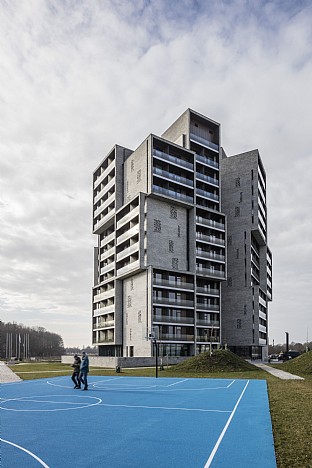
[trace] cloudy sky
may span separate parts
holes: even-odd
[[[290,333],[290,340],[304,342],[307,336],[312,340],[311,222],[312,130],[312,5],[310,0],[234,1],[219,0],[0,0],[0,107],[0,319],[44,328],[62,335],[66,346],[81,346],[91,344],[91,300],[93,253],[96,237],[92,235],[92,172],[115,143],[135,149],[150,132],[161,134],[188,106],[222,124],[222,143],[228,155],[258,148],[267,172],[269,239],[274,261],[273,276],[274,300],[270,306],[270,342],[284,343],[286,330]]]

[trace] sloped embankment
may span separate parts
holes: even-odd
[[[210,352],[203,353],[197,356],[192,357],[175,366],[171,367],[170,371],[199,372],[228,372],[257,371],[257,368],[228,350],[215,350],[210,357]]]
[[[312,374],[312,351],[303,354],[293,359],[283,363],[279,365],[279,368],[285,371],[295,374],[297,373],[301,374]]]

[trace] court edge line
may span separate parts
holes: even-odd
[[[28,450],[16,444],[1,438],[0,437],[0,441],[6,443],[15,447],[25,452],[31,456],[35,459],[43,466],[46,468],[50,468],[46,463],[37,456]]]
[[[235,413],[238,406],[240,402],[249,383],[249,380],[248,380],[236,404],[230,416],[221,433],[204,467],[205,468],[209,468],[217,451],[222,440]]]
[[[229,413],[231,413],[231,411],[227,410],[219,410],[207,409],[195,408],[173,407],[152,406],[136,405],[114,404],[110,404],[100,403],[96,406],[117,407],[133,408],[152,409],[174,410],[182,411],[207,412]]]

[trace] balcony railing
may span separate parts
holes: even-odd
[[[193,283],[185,282],[178,282],[162,279],[162,280],[154,278],[153,281],[153,285],[156,286],[163,286],[168,287],[174,289],[181,289],[194,290],[194,285]]]
[[[118,229],[124,224],[128,222],[132,219],[139,215],[139,206],[137,206],[128,213],[118,220],[117,225],[117,229]]]
[[[112,288],[104,292],[98,294],[94,296],[94,302],[98,302],[98,301],[106,299],[110,297],[114,296],[115,292],[115,290],[116,289]]]
[[[220,292],[218,289],[209,288],[207,287],[203,287],[197,286],[196,289],[196,293],[203,293],[207,295],[214,295],[219,296]]]
[[[109,327],[114,327],[115,323],[113,319],[112,321],[101,322],[93,326],[94,331],[95,330]]]
[[[207,139],[193,133],[190,133],[190,139],[199,143],[216,151],[220,150],[219,149],[219,146],[215,143],[214,143]]]
[[[171,172],[170,172],[154,167],[153,170],[153,174],[158,175],[156,176],[161,176],[179,183],[193,187],[194,185],[194,181],[185,177],[180,176]]]
[[[219,186],[219,182],[218,179],[214,178],[210,176],[208,176],[199,172],[196,172],[196,178],[198,179],[214,185]]]
[[[220,322],[218,321],[210,321],[198,319],[196,321],[196,325],[202,326],[206,326],[207,328],[218,327],[220,326]]]
[[[99,339],[94,341],[93,343],[96,344],[101,344],[112,343],[114,342],[114,338],[109,338],[107,339]]]
[[[199,275],[203,275],[215,277],[221,278],[225,278],[225,272],[223,271],[213,269],[209,268],[200,268],[196,267],[196,273]]]
[[[211,219],[202,218],[201,216],[196,216],[196,223],[211,227],[218,229],[224,230],[225,228],[225,224],[223,223],[221,223]]]
[[[119,236],[116,240],[116,244],[118,245],[124,241],[127,240],[136,235],[139,233],[139,224],[137,224],[130,229]]]
[[[194,341],[194,335],[182,334],[178,335],[174,334],[166,334],[162,333],[159,337],[160,341],[186,341],[191,342],[189,341]]]
[[[197,335],[196,340],[198,342],[219,342],[220,340],[220,338],[215,336],[201,335]]]
[[[177,165],[180,166],[193,170],[194,167],[193,164],[180,158],[174,156],[159,150],[154,149],[153,151],[153,155],[156,156],[156,157],[166,161],[172,162]]]
[[[95,181],[94,184],[94,188],[96,188],[107,175],[112,171],[115,166],[115,161],[114,159],[102,173]]]
[[[219,196],[215,194],[202,189],[196,188],[196,194],[212,200],[218,201],[219,200]]]
[[[153,191],[169,197],[189,203],[193,203],[193,197],[188,195],[177,192],[173,190],[164,188],[157,185],[153,185]]]
[[[196,252],[196,256],[213,260],[223,262],[225,261],[225,257],[224,255],[220,255],[213,252],[209,252],[197,249]]]
[[[185,299],[174,299],[163,297],[159,298],[155,297],[153,297],[153,304],[173,305],[176,307],[182,306],[189,307],[194,307],[194,301]]]
[[[196,161],[203,163],[211,167],[215,168],[219,168],[219,163],[216,161],[212,159],[202,155],[196,154]]]
[[[196,304],[196,308],[198,309],[207,310],[219,311],[220,308],[219,305],[210,304],[206,303],[197,302]]]
[[[178,317],[163,315],[157,315],[153,316],[153,322],[167,323],[182,324],[193,324],[194,322],[194,317]]]
[[[118,276],[125,274],[135,269],[139,268],[140,264],[139,265],[139,260],[138,260],[129,263],[123,267],[119,269],[117,269],[116,274]]]
[[[196,239],[199,239],[197,240],[202,241],[210,243],[217,245],[221,245],[224,246],[225,244],[225,240],[221,238],[214,236],[205,235],[198,232],[196,232]]]
[[[93,312],[93,316],[95,317],[106,314],[113,313],[115,312],[115,304],[110,304],[108,305],[94,310]]]
[[[139,250],[139,242],[136,242],[136,243],[125,249],[119,253],[117,255],[117,261],[121,260],[121,259],[126,257]]]

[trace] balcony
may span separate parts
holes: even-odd
[[[185,177],[177,175],[177,174],[160,169],[154,166],[153,170],[153,174],[159,176],[160,176],[178,183],[186,185],[193,188],[194,184],[194,181]]]
[[[205,235],[198,232],[196,232],[196,239],[200,241],[211,243],[211,244],[225,246],[225,240],[221,238],[214,236]]]
[[[139,206],[136,207],[124,216],[117,222],[117,229],[121,228],[120,227],[128,222],[139,215]]]
[[[115,232],[113,232],[103,238],[100,244],[100,247],[104,247],[107,244],[114,239],[115,239]]]
[[[206,164],[206,165],[216,169],[220,168],[219,167],[219,163],[213,159],[206,157],[208,156],[204,156],[197,154],[196,155],[196,161],[201,163]]]
[[[115,161],[112,161],[108,166],[102,173],[95,181],[94,184],[94,190],[110,172],[114,169],[115,165]]]
[[[219,186],[219,182],[218,179],[214,178],[210,176],[208,176],[199,172],[196,172],[196,178],[202,181],[204,181],[210,184],[217,186]]]
[[[114,246],[112,247],[111,248],[106,250],[100,255],[100,259],[101,261],[106,259],[113,255],[114,255],[115,251],[115,247]]]
[[[210,295],[219,296],[220,292],[218,289],[213,289],[213,288],[197,286],[196,289],[196,293],[202,293],[208,295]]]
[[[204,251],[202,250],[196,249],[196,256],[199,257],[213,260],[221,262],[225,262],[225,257],[224,255],[220,255],[213,252]]]
[[[210,321],[198,319],[196,321],[196,326],[204,326],[211,329],[216,327],[220,327],[220,322],[218,321]]]
[[[104,217],[97,221],[94,225],[94,233],[110,219],[114,216],[115,212],[115,208],[112,208]]]
[[[153,323],[162,323],[181,324],[194,324],[194,317],[178,317],[163,315],[156,315],[158,316],[153,316]]]
[[[198,302],[196,304],[196,309],[207,310],[215,311],[219,312],[220,306],[218,305],[206,303]]]
[[[93,316],[95,317],[106,314],[114,313],[115,311],[115,304],[110,304],[108,305],[94,310],[93,312]]]
[[[112,270],[114,270],[115,266],[115,262],[112,262],[104,266],[100,269],[100,274],[102,275]]]
[[[113,193],[95,210],[94,214],[94,218],[95,218],[106,208],[113,202],[114,202],[115,197],[115,193]]]
[[[139,234],[139,224],[134,226],[133,227],[119,236],[116,240],[116,244],[119,245],[124,241],[127,240],[136,235]]]
[[[93,344],[97,345],[95,344],[101,344],[114,343],[114,338],[110,338],[106,339],[101,339],[95,340],[94,339]]]
[[[178,282],[162,279],[162,280],[154,278],[153,281],[153,286],[161,286],[170,288],[175,289],[181,289],[194,290],[194,285],[193,283],[185,282]]]
[[[205,342],[216,343],[220,342],[220,338],[219,337],[204,335],[197,335],[196,340],[198,342]]]
[[[101,322],[93,326],[93,329],[96,330],[105,328],[110,327],[114,327],[115,323],[114,320],[110,320],[112,321]]]
[[[211,219],[203,218],[200,216],[196,216],[196,223],[199,224],[222,230],[224,231],[225,229],[225,224],[223,223],[221,223]]]
[[[196,188],[196,195],[198,195],[212,200],[217,201],[219,200],[219,196],[215,194],[202,189]]]
[[[167,162],[171,162],[177,165],[178,166],[183,167],[189,169],[193,171],[194,167],[193,164],[180,158],[171,155],[162,151],[154,149],[153,151],[153,155],[160,159],[161,159]]]
[[[190,139],[204,146],[214,150],[217,151],[219,151],[219,146],[215,143],[214,143],[207,139],[193,133],[190,133]]]
[[[153,184],[152,188],[153,192],[173,198],[184,202],[191,203],[193,204],[194,199],[193,198],[193,197],[188,195],[177,192],[173,190],[164,188]]]
[[[121,268],[117,269],[116,274],[116,276],[120,276],[128,273],[135,269],[139,269],[140,265],[139,260],[133,261]]]
[[[161,333],[159,339],[161,341],[181,341],[194,342],[194,335],[182,334],[178,335],[174,334],[167,334]]]
[[[98,302],[99,301],[104,300],[110,297],[113,297],[115,293],[115,289],[113,288],[98,294],[94,296],[94,302]]]
[[[136,243],[125,249],[119,253],[117,255],[117,261],[118,261],[128,256],[129,256],[135,252],[137,252],[139,249],[139,242],[136,242]]]
[[[156,298],[158,297],[153,297],[153,304],[156,305],[160,304],[165,305],[179,307],[194,307],[194,301],[192,300],[174,298],[172,299],[168,297],[164,297]]]
[[[212,268],[202,268],[196,267],[196,272],[198,275],[209,276],[219,278],[225,278],[225,272],[220,270],[216,270]]]

